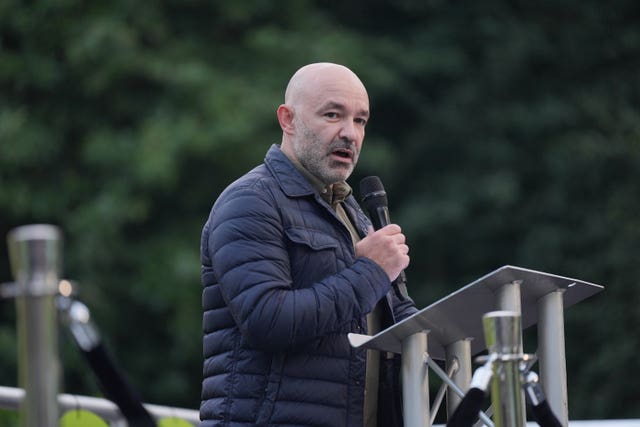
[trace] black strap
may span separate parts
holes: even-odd
[[[156,427],[156,423],[151,416],[143,406],[139,397],[131,386],[120,373],[109,356],[102,343],[87,351],[81,350],[93,371],[98,378],[103,392],[107,398],[116,404],[131,427]]]

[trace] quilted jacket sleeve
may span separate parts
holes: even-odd
[[[245,187],[228,194],[217,203],[210,219],[208,247],[222,294],[240,331],[251,346],[271,351],[283,350],[333,332],[344,330],[345,325],[371,311],[375,305],[390,289],[390,283],[384,271],[370,259],[360,258],[351,266],[302,289],[297,288],[292,282],[288,254],[283,237],[284,233],[279,216],[268,193],[256,187]]]

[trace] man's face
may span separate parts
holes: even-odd
[[[351,175],[357,162],[365,134],[365,126],[369,117],[369,109],[368,96],[361,86],[355,85],[348,81],[330,81],[325,84],[320,84],[318,89],[295,109],[294,122],[296,130],[292,143],[293,152],[300,163],[311,173],[327,185],[344,181]]]

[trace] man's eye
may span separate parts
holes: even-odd
[[[358,118],[356,118],[355,121],[358,124],[364,126],[366,125],[367,121],[366,119]]]
[[[325,117],[332,119],[337,118],[338,116],[338,114],[334,112],[327,112],[326,114],[325,112]]]

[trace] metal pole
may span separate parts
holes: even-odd
[[[471,344],[470,339],[463,339],[455,342],[446,346],[445,348],[446,368],[448,372],[454,365],[458,368],[454,370],[451,379],[462,391],[467,391],[472,377],[471,350]],[[451,417],[456,408],[462,399],[455,392],[447,391],[447,418]]]
[[[438,391],[431,405],[430,425],[433,425],[438,412],[445,395],[449,388],[445,380],[438,390]],[[456,370],[458,369],[458,365],[457,360],[454,360],[451,366],[447,368],[447,372],[444,373],[447,378],[451,378]],[[430,360],[429,356],[426,360]]]
[[[428,370],[425,362],[427,355],[427,332],[419,332],[405,338],[402,342],[402,361],[401,372],[402,376],[403,406],[404,426],[409,427],[430,427],[430,417],[428,379]]]
[[[58,290],[61,262],[62,235],[58,228],[50,225],[28,225],[12,229],[7,237],[12,274],[17,285],[16,308],[17,316],[19,381],[26,394],[21,413],[21,426],[26,427],[55,427],[58,422],[58,413],[57,398],[59,386],[60,367],[58,358],[57,327],[57,317],[54,297]]]
[[[521,292],[520,287],[523,281],[517,280],[510,283],[508,283],[500,287],[497,291],[498,310],[512,311],[517,313],[521,313]]]
[[[513,282],[503,285],[498,291],[497,299],[498,301],[498,310],[512,311],[521,316],[522,311],[521,304],[521,290],[522,280],[514,280]],[[523,341],[522,330],[520,330],[519,335],[520,348],[518,350],[518,354],[523,354]],[[524,415],[526,422],[526,401],[523,396],[522,401],[522,406],[521,410]]]
[[[568,426],[568,405],[567,382],[564,327],[563,308],[563,296],[564,290],[557,290],[546,295],[538,300],[538,333],[539,341],[538,356],[540,367],[540,380],[550,406],[554,414],[563,426]]]
[[[494,421],[496,427],[525,427],[524,406],[524,401],[520,375],[520,364],[523,358],[521,337],[521,327],[520,314],[512,311],[497,311],[488,313],[483,316],[483,327],[490,358],[494,360],[492,365],[493,373],[491,387],[491,397],[494,410]]]

